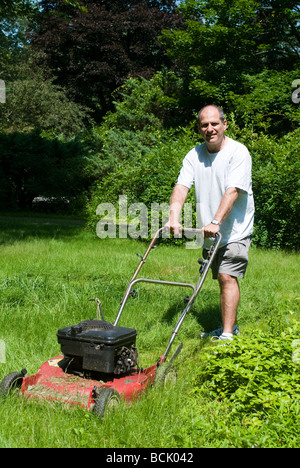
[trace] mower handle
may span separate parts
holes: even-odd
[[[165,226],[157,230],[152,239],[150,243],[149,247],[146,252],[143,258],[146,258],[151,250],[154,246],[157,241],[161,236],[163,232],[170,232],[169,228],[168,230]],[[189,233],[195,235],[199,234],[203,235],[203,233],[202,229],[196,228],[189,228],[181,227],[180,230],[183,233]]]
[[[121,305],[124,301],[128,290],[129,288],[129,293],[132,285],[131,283],[137,278],[137,277],[150,252],[153,248],[154,248],[155,244],[160,237],[163,232],[167,230],[166,227],[161,227],[163,228],[158,229],[152,239],[148,248],[143,256],[139,254],[138,255],[141,259],[141,260],[133,276],[130,281],[130,282],[121,302]],[[186,228],[182,227],[181,231],[193,233],[194,235],[198,234],[202,234],[202,230],[197,228]],[[119,313],[117,318],[115,322],[115,326],[119,319],[120,313]]]
[[[150,279],[142,278],[136,279],[149,254],[155,243],[162,233],[167,228],[163,227],[157,231],[152,239],[148,248],[143,256],[139,255],[142,258],[133,276],[130,281],[128,286],[122,299],[119,311],[114,323],[114,327],[118,324],[124,308],[131,291],[134,284],[138,282],[144,282],[160,284],[164,284],[174,286],[188,287],[193,289],[193,293],[191,298],[188,303],[183,315],[185,316],[198,294],[201,288],[216,251],[220,244],[222,237],[220,233],[216,233],[215,240],[213,246],[211,258],[205,262],[205,265],[200,272],[200,277],[197,284],[195,287],[193,284],[187,283],[183,283]],[[194,235],[202,233],[202,229],[192,228],[182,228],[182,231],[193,233]],[[184,317],[181,318],[179,328],[184,318]],[[169,353],[165,353],[165,357]],[[200,280],[201,276],[203,280]]]

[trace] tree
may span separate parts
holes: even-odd
[[[112,106],[111,93],[117,88],[124,83],[128,76],[141,76],[149,78],[165,64],[169,62],[162,47],[157,38],[163,29],[183,26],[183,21],[181,15],[176,14],[176,0],[135,0],[127,2],[118,0],[113,2],[107,0],[97,1],[87,1],[81,4],[84,8],[75,7],[69,2],[59,0],[55,1],[40,2],[43,8],[38,23],[32,31],[31,44],[34,50],[42,51],[45,55],[44,64],[48,66],[56,78],[55,83],[67,88],[70,97],[94,110],[96,117],[102,117]]]
[[[34,18],[36,12],[37,0],[2,0],[0,7],[0,65],[1,75],[7,64],[15,60],[23,51],[23,47],[27,40],[25,33],[28,22]]]
[[[4,76],[7,88],[6,99],[5,105],[0,105],[0,131],[29,132],[35,129],[43,130],[54,135],[64,134],[67,138],[84,130],[89,118],[87,109],[67,99],[65,90],[58,86],[53,84],[53,79],[45,78],[45,72],[35,65],[33,56],[28,56],[26,62],[24,59],[15,64],[6,67]]]
[[[298,29],[300,18],[300,8],[294,0],[186,0],[180,3],[180,10],[186,18],[186,29],[171,31],[164,31],[160,39],[167,51],[168,55],[175,65],[175,70],[178,77],[183,80],[181,100],[184,106],[195,111],[205,104],[212,102],[217,102],[232,111],[230,93],[245,95],[245,75],[254,76],[262,73],[265,69],[281,71],[293,71],[299,62],[300,52],[300,37]]]
[[[244,94],[230,93],[231,104],[230,105],[235,115],[235,119],[247,126],[247,122],[258,130],[271,135],[283,136],[299,127],[300,117],[300,105],[292,101],[292,84],[296,77],[300,75],[300,68],[291,71],[265,70],[256,75],[252,75],[244,74],[243,81]]]
[[[275,69],[292,69],[300,56],[300,36],[298,28],[300,17],[300,6],[293,0],[186,0],[180,3],[180,10],[186,18],[187,31],[166,32],[164,44],[169,46],[168,52],[174,57],[185,61],[188,65],[203,66],[211,75],[216,77],[220,71],[225,71],[229,67],[227,75],[234,70],[238,73],[241,69],[250,73],[260,72],[265,67]]]
[[[89,154],[83,143],[77,138],[68,139],[44,137],[38,131],[36,130],[27,133],[13,132],[5,134],[0,133],[0,208],[5,209],[31,209],[34,197],[53,197],[67,199],[71,204],[77,203],[77,209],[93,178],[94,164],[93,157]]]

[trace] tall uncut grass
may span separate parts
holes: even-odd
[[[14,393],[0,403],[0,447],[163,447],[199,447],[298,446],[300,435],[294,419],[291,427],[282,414],[260,420],[259,431],[254,425],[244,424],[241,416],[234,413],[228,404],[205,398],[196,398],[193,394],[193,377],[199,365],[199,357],[210,344],[199,339],[199,332],[217,327],[220,322],[218,285],[209,276],[192,310],[183,324],[177,342],[183,341],[184,347],[177,360],[178,382],[172,390],[161,392],[150,389],[141,399],[130,405],[123,403],[113,415],[102,420],[96,419],[93,414],[76,407],[67,407],[59,403],[27,401]],[[99,239],[75,223],[56,220],[9,219],[2,216],[0,239],[0,338],[6,344],[6,364],[0,364],[0,380],[10,372],[26,368],[29,374],[35,373],[43,362],[60,353],[56,335],[58,329],[96,316],[96,305],[90,298],[100,298],[106,320],[113,321],[117,314],[122,296],[139,260],[137,253],[143,254],[147,247],[145,243],[129,239]],[[239,312],[239,323],[242,334],[254,333],[259,329],[272,333],[283,330],[299,317],[299,254],[252,249],[247,276],[240,284],[242,297]],[[184,306],[185,289],[145,284],[138,284],[136,298],[129,298],[119,325],[137,328],[141,367],[151,365],[164,352],[174,326]],[[169,245],[161,245],[152,252],[142,271],[145,277],[196,282],[199,268],[197,261],[202,252]]]

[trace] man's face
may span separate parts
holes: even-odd
[[[215,150],[219,151],[224,140],[224,134],[227,127],[227,122],[221,120],[218,109],[214,107],[208,107],[204,108],[200,115],[199,130],[209,150]]]

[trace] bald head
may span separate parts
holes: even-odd
[[[199,124],[200,122],[201,113],[206,110],[210,110],[208,109],[211,108],[218,111],[220,120],[223,122],[226,121],[226,117],[224,112],[222,108],[218,106],[214,105],[208,105],[204,107],[198,112],[197,119]]]

